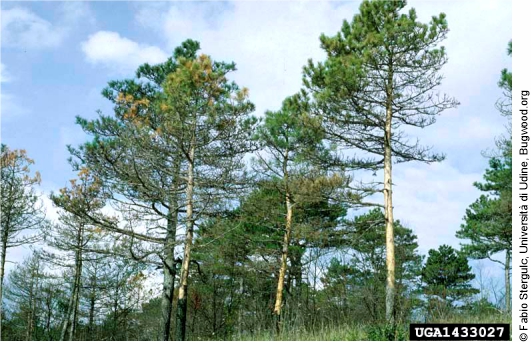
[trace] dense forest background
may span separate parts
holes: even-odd
[[[488,167],[474,185],[484,193],[466,209],[457,237],[463,241],[460,250],[444,244],[422,256],[414,231],[393,214],[393,164],[408,162],[438,163],[446,157],[421,144],[411,132],[435,124],[437,116],[459,105],[458,99],[440,92],[447,55],[442,45],[449,30],[444,12],[420,23],[414,9],[405,10],[406,2],[364,1],[351,21],[345,21],[337,35],[319,37],[327,58],[319,63],[310,59],[302,71],[303,89],[284,100],[280,110],[256,113],[248,89],[228,80],[237,64],[215,60],[200,52],[200,42],[186,39],[165,63],[140,65],[132,78],[110,81],[102,93],[115,109],[92,120],[76,117],[77,123],[91,139],[80,146],[68,146],[71,166],[78,176],[69,186],[49,195],[60,215],[57,222],[49,221],[36,189],[42,178],[27,152],[1,144],[0,338],[11,340],[195,340],[286,339],[406,340],[408,322],[509,322],[511,309],[511,137],[510,126],[512,73],[507,69],[500,71],[500,98],[488,99],[508,121],[506,135],[495,137],[497,149],[484,152]],[[471,271],[470,259],[488,259],[503,266],[505,286],[498,289],[493,281]],[[31,244],[32,254],[5,275],[6,258],[14,247]]]

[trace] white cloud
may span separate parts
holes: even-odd
[[[82,2],[67,2],[62,3],[58,8],[60,14],[51,22],[41,17],[29,9],[22,7],[15,7],[1,11],[2,46],[19,49],[34,49],[51,48],[59,46],[65,39],[74,27],[82,23],[94,24],[94,18],[90,10],[88,3]]]
[[[54,47],[59,45],[65,36],[65,31],[61,28],[56,27],[29,10],[21,7],[17,7],[10,9],[1,11],[2,22],[1,26],[2,32],[2,46],[15,47],[24,49],[29,48],[39,48]]]
[[[120,36],[117,32],[101,31],[89,36],[87,40],[81,43],[81,47],[88,62],[95,64],[101,64],[107,67],[124,72],[133,70],[140,65],[144,63],[159,63],[165,61],[169,56],[158,47],[139,44],[127,38]]]
[[[325,57],[319,46],[318,36],[322,33],[333,34],[339,30],[343,19],[352,15],[359,6],[359,2],[247,2],[240,1],[229,4],[210,3],[177,3],[166,6],[156,4],[142,3],[139,7],[136,19],[139,25],[153,30],[164,38],[167,50],[172,50],[188,38],[197,40],[201,43],[202,51],[217,60],[226,61],[235,61],[238,71],[229,76],[240,85],[250,88],[250,97],[257,107],[256,114],[261,115],[265,110],[278,108],[284,98],[297,92],[302,85],[301,75],[302,67],[310,57],[321,59]]]

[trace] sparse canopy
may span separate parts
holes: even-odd
[[[360,167],[377,168],[383,166],[386,113],[386,109],[392,112],[390,145],[396,162],[404,162],[414,160],[429,162],[442,160],[443,155],[430,153],[429,149],[407,139],[405,133],[399,130],[401,124],[423,128],[435,123],[436,116],[446,109],[454,107],[458,104],[456,100],[436,92],[444,77],[439,72],[447,61],[446,50],[440,44],[446,37],[448,30],[445,13],[436,16],[427,24],[419,22],[415,10],[411,8],[407,14],[399,12],[406,6],[406,1],[364,1],[360,7],[360,13],[355,15],[351,22],[344,21],[340,32],[333,36],[320,36],[321,45],[328,57],[325,62],[314,63],[311,59],[304,69],[304,84],[315,101],[315,108],[329,139],[339,145],[356,148],[368,154],[368,158],[347,159],[346,165],[356,168]]]

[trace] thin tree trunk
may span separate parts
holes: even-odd
[[[288,151],[286,151],[284,156],[283,165],[283,170],[285,193],[286,215],[286,219],[284,236],[282,248],[281,263],[279,273],[274,310],[275,326],[277,335],[280,334],[281,328],[281,317],[282,299],[285,275],[287,267],[287,261],[290,241],[291,237],[292,221],[292,216],[293,210],[291,200],[291,196],[288,184],[289,180],[288,169]]]
[[[193,209],[194,176],[194,147],[192,147],[190,151],[188,169],[188,176],[186,192],[186,213],[187,217],[186,228],[186,234],[180,279],[180,284],[178,293],[177,312],[178,319],[177,322],[177,340],[182,341],[186,340],[186,323],[187,301],[188,280],[190,260],[191,260],[191,248],[193,240],[193,230],[194,226]]]
[[[282,299],[284,283],[285,274],[287,269],[287,260],[290,240],[291,236],[292,216],[293,211],[289,193],[286,196],[286,207],[287,211],[285,231],[282,250],[281,262],[278,281],[276,293],[276,297],[274,309],[276,332],[280,335],[281,325],[281,317]]]
[[[243,334],[243,307],[242,303],[243,303],[242,299],[244,294],[243,277],[244,276],[242,276],[239,281],[239,294],[240,296],[238,312],[238,326],[239,338],[240,340]]]
[[[510,280],[511,258],[511,250],[507,248],[506,252],[505,271],[505,308],[507,313],[511,313],[511,287]]]
[[[8,235],[3,232],[2,241],[0,260],[0,341],[2,341],[2,331],[3,309],[3,286],[4,274],[6,257],[7,245],[7,237],[4,235]]]
[[[83,228],[81,225],[77,234],[77,246],[75,255],[74,274],[74,279],[71,297],[69,303],[66,319],[62,329],[60,340],[64,341],[68,334],[68,340],[70,341],[73,339],[75,331],[75,322],[77,319],[77,313],[79,302],[79,293],[81,280],[82,262],[82,246]]]
[[[91,338],[95,338],[92,335],[94,331],[94,324],[95,304],[95,294],[94,290],[96,285],[93,281],[93,287],[91,293],[90,299],[89,318],[89,333]]]
[[[386,263],[387,269],[386,292],[386,309],[385,316],[388,323],[394,323],[394,315],[393,313],[395,297],[395,264],[394,241],[393,211],[392,200],[392,157],[391,142],[392,104],[392,73],[388,85],[384,142],[384,199],[386,230]]]
[[[51,305],[52,297],[51,292],[48,292],[46,302],[47,313],[46,316],[46,333],[48,337],[48,341],[52,339],[51,332],[51,325],[52,309]],[[50,288],[49,291],[51,291]]]
[[[72,318],[70,326],[68,339],[69,341],[73,341],[75,336],[76,329],[78,317],[79,300],[80,284],[80,279],[78,278],[75,297],[74,298],[74,306],[72,314]]]
[[[34,321],[34,283],[35,277],[34,270],[32,270],[32,272],[31,277],[34,279],[31,279],[31,285],[29,293],[29,303],[28,322],[26,332],[26,340],[28,341],[32,340],[32,332]]]
[[[82,235],[82,230],[80,230],[78,238],[78,250],[76,251],[75,274],[75,281],[73,307],[68,335],[68,340],[71,341],[74,339],[76,327],[78,312],[79,302],[79,298],[81,283],[82,259],[81,243]]]
[[[173,297],[175,282],[175,258],[174,254],[176,231],[176,225],[177,225],[175,205],[172,205],[168,217],[167,228],[167,232],[164,245],[164,249],[163,272],[164,276],[163,281],[163,294],[161,303],[161,307],[163,322],[161,337],[162,341],[168,341],[170,337],[171,322]]]
[[[67,311],[61,332],[60,341],[64,341],[66,337],[66,335],[69,325],[71,314],[72,309],[73,311],[74,295],[74,291],[72,290],[68,306]],[[74,287],[75,285],[75,280],[73,285]]]

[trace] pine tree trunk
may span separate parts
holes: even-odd
[[[506,252],[505,271],[505,305],[506,313],[510,313],[511,311],[511,287],[510,280],[511,258],[511,250],[507,248]]]
[[[240,340],[243,334],[243,310],[242,300],[244,293],[244,288],[243,277],[241,277],[239,281],[239,294],[240,296],[238,312],[238,326],[239,338]]]
[[[61,332],[60,339],[60,341],[64,341],[66,337],[66,334],[68,330],[71,314],[72,309],[73,311],[74,295],[74,291],[72,290],[68,306],[67,311]],[[75,280],[73,285],[74,287],[75,285]]]
[[[84,227],[80,226],[77,235],[74,270],[74,279],[71,297],[69,302],[69,306],[67,312],[67,316],[64,324],[62,330],[60,340],[64,341],[68,334],[68,340],[72,342],[75,332],[75,325],[77,318],[77,314],[79,302],[79,295],[81,279],[82,263],[82,248],[83,228]]]
[[[394,235],[393,217],[392,194],[392,161],[391,138],[392,108],[392,76],[388,85],[387,97],[386,116],[384,139],[384,202],[385,212],[386,234],[386,264],[387,268],[386,291],[386,309],[385,316],[388,323],[394,324],[394,313],[393,313],[395,297],[395,270]]]
[[[95,281],[96,277],[92,277],[92,289],[90,297],[89,318],[89,329],[90,338],[94,338],[93,334],[94,330],[94,324],[95,304],[96,297],[95,290],[96,285]]]
[[[0,309],[0,341],[2,341],[2,334],[3,306],[3,285],[4,277],[7,246],[7,237],[5,233],[3,232],[4,233],[2,237],[2,244],[0,254]]]
[[[52,340],[51,329],[52,308],[52,303],[51,305],[52,297],[52,296],[50,292],[48,292],[48,295],[46,301],[47,314],[46,315],[46,326],[45,331],[46,329],[46,335],[48,336],[48,340]]]
[[[189,157],[187,186],[186,193],[186,213],[187,217],[186,228],[186,234],[180,279],[180,284],[178,293],[177,312],[177,340],[182,341],[186,340],[186,325],[187,303],[188,279],[190,262],[191,260],[191,248],[193,240],[193,230],[194,226],[193,209],[194,176],[194,148],[192,147]]]
[[[276,293],[276,297],[274,309],[276,332],[280,335],[281,327],[281,315],[282,299],[284,283],[285,274],[287,269],[287,260],[288,256],[289,244],[291,236],[292,216],[293,211],[289,193],[286,193],[286,207],[287,211],[285,231],[283,243],[280,268],[278,281]]]
[[[32,272],[31,277],[34,279],[31,279],[31,284],[29,292],[29,310],[27,320],[28,318],[26,333],[26,340],[31,342],[32,338],[32,331],[34,320],[33,321],[34,315],[34,283],[35,275],[32,269]]]
[[[170,338],[171,321],[173,297],[175,282],[175,259],[174,252],[177,222],[176,217],[175,209],[175,205],[171,205],[167,223],[167,232],[164,244],[163,276],[163,294],[161,302],[161,308],[163,321],[162,324],[161,339],[167,342]]]
[[[81,249],[82,239],[82,229],[80,229],[78,240],[78,250],[76,251],[75,274],[74,301],[73,299],[73,310],[71,314],[71,318],[69,330],[68,335],[68,340],[71,341],[74,339],[78,314],[79,300],[80,291],[81,283],[82,259],[82,253]]]

